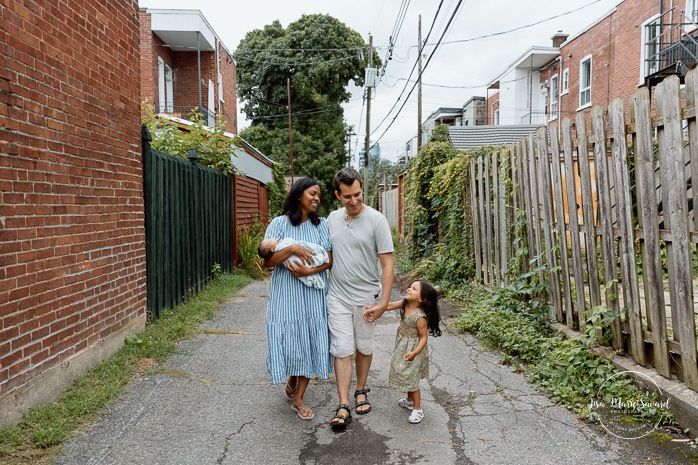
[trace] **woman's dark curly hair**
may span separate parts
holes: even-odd
[[[438,294],[434,287],[425,281],[421,280],[417,280],[410,283],[410,287],[415,282],[419,282],[421,286],[420,293],[420,298],[421,300],[420,307],[427,317],[427,323],[429,334],[435,337],[441,336],[442,332],[439,326],[441,320],[438,305]],[[401,318],[404,319],[407,301],[403,299],[403,304],[400,313]]]
[[[294,226],[300,225],[302,221],[302,213],[300,203],[300,199],[305,190],[316,185],[319,186],[318,182],[312,178],[307,177],[296,180],[283,201],[282,214],[287,215]],[[318,226],[320,222],[320,216],[315,212],[309,212],[309,219],[313,225]]]

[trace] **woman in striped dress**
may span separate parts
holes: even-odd
[[[320,202],[320,187],[313,178],[302,178],[294,183],[284,201],[282,215],[273,219],[266,229],[265,238],[280,241],[286,238],[321,245],[327,252],[330,261],[312,269],[308,265],[312,262],[313,252],[295,243],[265,258],[264,266],[273,267],[267,310],[267,340],[268,344],[266,366],[274,385],[286,381],[285,395],[293,401],[292,408],[302,420],[311,420],[315,413],[304,402],[303,398],[310,378],[314,376],[326,380],[332,368],[332,358],[329,351],[329,337],[325,299],[327,290],[326,271],[333,264],[327,219],[318,216],[316,212]],[[299,278],[317,273],[325,284],[322,289],[306,285]],[[291,263],[284,263],[293,254],[301,260]]]

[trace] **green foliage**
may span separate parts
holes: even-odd
[[[187,159],[191,148],[195,149],[199,158],[198,163],[215,168],[227,174],[237,173],[231,158],[234,156],[233,144],[237,144],[237,135],[232,139],[224,134],[225,130],[225,125],[223,121],[218,121],[214,127],[206,126],[202,116],[195,108],[189,115],[192,125],[183,130],[173,121],[159,118],[155,113],[152,104],[145,102],[142,109],[142,121],[148,128],[152,138],[151,147],[155,149],[176,157]]]
[[[432,209],[430,191],[432,182],[437,182],[437,172],[440,165],[452,159],[459,153],[448,141],[447,127],[443,125],[434,129],[431,140],[421,148],[417,156],[411,159],[408,163],[406,178],[407,187],[405,198],[405,218],[406,236],[410,258],[415,260],[432,255],[435,245],[438,241],[438,214]]]
[[[269,206],[269,218],[273,218],[280,215],[281,213],[283,201],[287,193],[285,177],[284,178],[285,169],[283,164],[275,163],[273,169],[273,182],[267,185]]]
[[[264,237],[265,226],[256,219],[252,224],[238,229],[237,234],[238,260],[238,267],[252,277],[257,278],[264,276],[263,259],[258,256],[258,247]]]
[[[595,417],[590,406],[592,399],[601,398],[609,404],[612,397],[630,401],[650,398],[654,402],[658,401],[658,396],[641,392],[628,378],[619,375],[610,360],[593,348],[600,340],[595,337],[589,338],[582,336],[567,339],[552,333],[539,317],[532,297],[538,290],[531,282],[530,273],[506,287],[498,290],[492,295],[484,293],[474,294],[477,298],[469,302],[464,313],[454,324],[455,329],[472,331],[490,345],[529,364],[528,378],[547,392],[551,399],[566,406],[584,418],[594,421]],[[603,334],[604,325],[610,318],[605,310],[599,307],[593,312],[588,320],[589,328],[587,334]],[[659,409],[642,409],[635,420],[671,423],[673,419],[670,413]]]
[[[358,33],[330,15],[313,14],[303,16],[284,29],[278,21],[259,29],[247,33],[234,54],[237,65],[238,80],[237,85],[238,95],[243,104],[243,110],[253,125],[241,132],[241,136],[276,162],[281,163],[290,174],[290,147],[288,129],[288,83],[290,79],[293,135],[294,174],[314,177],[320,184],[323,192],[322,201],[324,209],[330,208],[334,190],[332,181],[334,174],[347,163],[346,144],[351,128],[345,125],[342,103],[349,101],[351,93],[346,89],[350,81],[362,87],[367,63],[367,45]],[[373,51],[373,64],[380,67],[380,59]]]

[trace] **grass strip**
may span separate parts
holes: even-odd
[[[95,419],[104,407],[115,400],[124,389],[129,380],[155,364],[163,361],[176,350],[177,343],[193,336],[200,331],[200,323],[213,317],[219,306],[251,281],[246,274],[224,274],[219,276],[194,297],[172,310],[164,310],[158,319],[148,323],[145,329],[135,337],[127,338],[123,347],[109,358],[80,378],[55,402],[37,407],[27,414],[16,426],[0,430],[0,463],[8,465],[37,465],[51,463],[61,452],[60,444],[70,438],[83,425]]]

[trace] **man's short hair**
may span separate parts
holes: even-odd
[[[334,178],[334,182],[336,191],[340,193],[340,184],[344,184],[350,187],[357,179],[362,187],[362,180],[361,176],[358,171],[352,168],[343,168],[339,171],[338,171]]]

